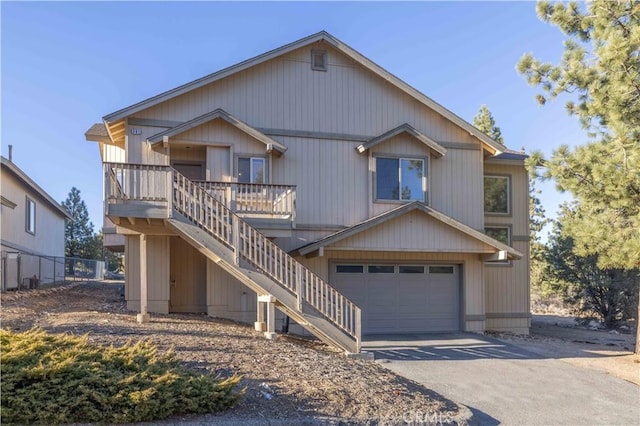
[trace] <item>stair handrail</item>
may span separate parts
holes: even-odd
[[[305,302],[355,340],[359,351],[361,339],[361,311],[359,307],[312,271],[296,260],[209,193],[203,187],[192,181],[172,168],[173,194],[170,198],[175,209],[213,237],[234,251],[236,265],[243,259],[261,271],[297,297],[297,308],[300,313]]]

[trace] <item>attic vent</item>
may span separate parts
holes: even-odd
[[[327,52],[320,50],[311,50],[311,69],[321,71],[327,71]]]

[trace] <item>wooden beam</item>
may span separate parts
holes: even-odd
[[[139,267],[140,273],[140,312],[137,316],[138,323],[144,323],[149,321],[148,306],[148,284],[147,277],[148,279],[147,270],[147,238],[145,234],[140,234],[140,246],[139,251],[140,263]]]
[[[499,251],[489,255],[484,255],[482,259],[486,262],[505,261],[508,260],[508,254],[506,250],[501,250]]]

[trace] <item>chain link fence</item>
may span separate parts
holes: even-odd
[[[100,260],[46,256],[10,251],[1,251],[0,291],[35,288],[41,285],[60,283],[65,281],[96,280],[104,279],[106,268],[105,262]]]

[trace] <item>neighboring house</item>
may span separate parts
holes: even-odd
[[[1,290],[12,289],[29,284],[28,280],[36,278],[47,283],[64,279],[65,231],[65,219],[71,219],[67,211],[9,159],[1,156],[1,241],[2,259]]]
[[[99,143],[104,164],[106,214],[125,238],[127,307],[142,310],[138,320],[145,321],[147,312],[201,312],[245,322],[256,321],[256,328],[271,336],[284,315],[274,313],[274,306],[314,335],[349,352],[359,352],[362,334],[497,330],[524,333],[529,331],[528,182],[523,155],[510,150],[326,32],[320,32],[110,114],[88,131],[85,137]]]

